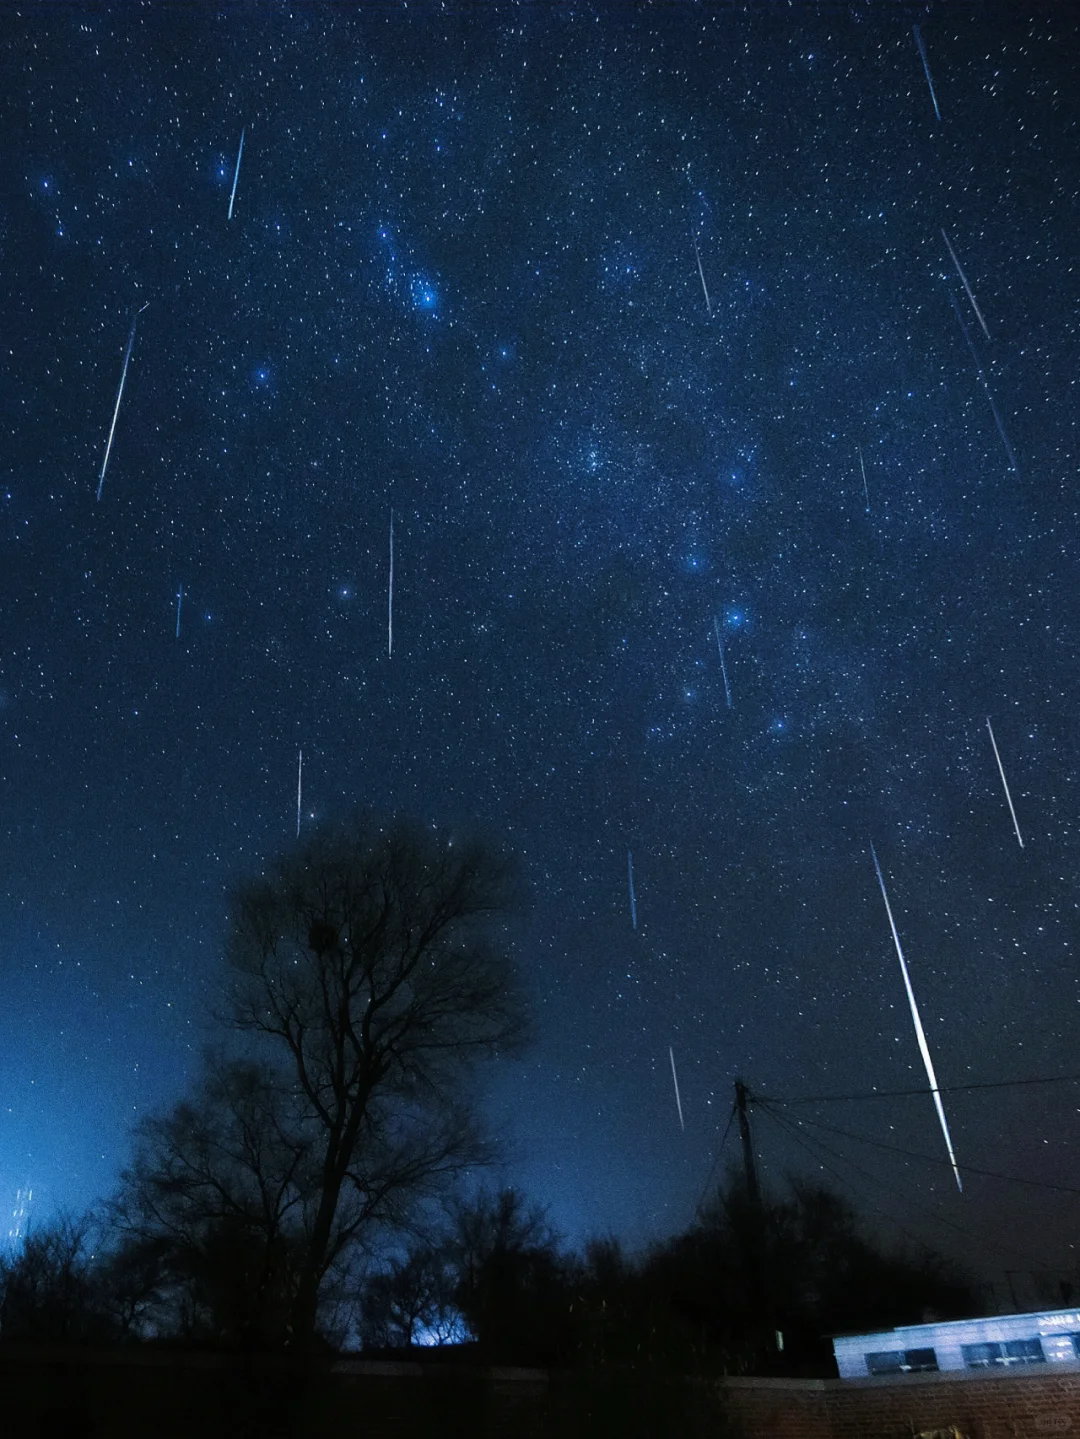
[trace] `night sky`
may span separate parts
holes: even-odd
[[[608,1231],[636,1245],[690,1223],[730,1116],[734,1076],[775,1099],[920,1088],[919,1096],[752,1111],[766,1181],[793,1169],[845,1188],[884,1235],[921,1237],[992,1272],[1071,1266],[1080,1187],[1080,1084],[945,1093],[960,1164],[1039,1181],[1026,1187],[969,1172],[958,1196],[928,1089],[869,846],[875,845],[942,1087],[1080,1072],[1077,397],[1080,368],[1080,15],[1065,4],[420,5],[43,3],[0,10],[0,316],[0,1206],[31,1185],[35,1221],[108,1194],[128,1156],[128,1127],[194,1081],[222,973],[227,892],[295,841],[299,751],[305,827],[363,806],[479,830],[520,856],[532,899],[507,927],[535,1008],[537,1043],[486,1072],[486,1105],[505,1156],[495,1178],[522,1185],[572,1243]],[[141,307],[105,474],[102,468],[133,319]],[[990,717],[1024,847],[1019,846],[989,737]],[[394,536],[393,646],[387,653],[390,514]],[[919,1156],[880,1149],[797,1121],[818,1121]],[[668,1046],[677,1064],[686,1132],[676,1109]]]

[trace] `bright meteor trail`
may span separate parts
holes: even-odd
[[[983,316],[979,308],[965,273],[962,268],[955,251],[944,228],[942,228],[941,232],[952,259],[975,313],[986,336],[987,340],[991,338]]]
[[[228,219],[231,220],[233,213],[233,209],[237,187],[240,166],[242,155],[246,125],[242,130],[239,145],[234,175],[234,180],[231,193],[228,212]]]
[[[669,1045],[669,1054],[670,1058],[678,1112],[682,1131],[685,1132],[685,1127],[675,1064],[673,1052],[673,1048]]]
[[[873,844],[871,844],[871,851],[903,977],[904,984],[920,1049],[938,1116],[958,1188],[962,1192],[963,1188],[939,1091],[933,1066],[910,980],[897,929],[895,924],[882,873]]]
[[[388,656],[392,656],[393,628],[393,598],[394,576],[394,520],[393,513],[391,509],[390,518],[389,541],[389,570],[388,593]]]
[[[989,717],[987,717],[987,725],[1004,790],[1019,845],[1024,849],[1024,842],[1022,838],[1008,785]]]
[[[940,122],[941,116],[937,101],[927,57],[919,26],[915,24],[913,28],[914,37],[920,54],[936,117]]]
[[[705,280],[699,249],[696,239],[694,239],[694,248],[701,281],[706,302],[707,311],[711,318],[711,303]]]
[[[100,501],[106,472],[111,452],[114,434],[128,368],[133,348],[138,315],[148,307],[148,301],[136,314],[133,319],[125,354],[115,405],[97,490],[96,499]]]

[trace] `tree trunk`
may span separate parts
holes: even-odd
[[[337,1209],[342,1179],[341,1174],[331,1173],[326,1176],[320,1197],[319,1206],[291,1310],[290,1322],[292,1347],[303,1350],[311,1349],[316,1331],[318,1292],[325,1266],[334,1217]]]
[[[316,1334],[318,1291],[324,1272],[342,1186],[355,1143],[360,1115],[353,1115],[344,1132],[331,1138],[323,1170],[323,1176],[318,1208],[291,1312],[291,1347],[310,1351]]]

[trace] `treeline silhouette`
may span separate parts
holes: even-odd
[[[409,1239],[352,1284],[339,1286],[324,1314],[323,1346],[356,1348],[377,1357],[432,1357],[438,1347],[487,1365],[632,1369],[709,1377],[731,1374],[831,1375],[830,1335],[978,1313],[981,1298],[972,1280],[931,1252],[888,1252],[863,1233],[849,1204],[827,1189],[792,1179],[787,1196],[752,1204],[740,1179],[733,1176],[688,1229],[634,1256],[613,1239],[595,1240],[578,1253],[562,1245],[542,1212],[512,1188],[444,1201],[441,1223]],[[279,1344],[251,1320],[265,1298],[266,1255],[250,1236],[225,1223],[186,1252],[200,1256],[186,1269],[172,1256],[87,1218],[63,1218],[28,1235],[18,1251],[0,1264],[0,1340],[80,1344],[169,1343],[228,1349]]]
[[[687,1230],[636,1256],[608,1238],[571,1252],[521,1193],[461,1188],[492,1155],[477,1120],[472,1086],[476,1065],[523,1042],[528,1021],[504,932],[522,890],[514,864],[488,844],[405,822],[359,817],[320,829],[232,895],[226,977],[218,1012],[224,1042],[209,1052],[194,1090],[170,1109],[140,1121],[117,1192],[90,1214],[35,1228],[0,1265],[0,1343],[152,1344],[319,1355],[361,1345],[370,1353],[455,1351],[480,1364],[698,1375],[832,1372],[828,1334],[975,1312],[980,1307],[972,1282],[930,1253],[886,1252],[861,1229],[849,1205],[825,1189],[793,1179],[786,1194],[759,1199],[731,1178]]]

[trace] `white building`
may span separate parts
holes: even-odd
[[[871,1334],[835,1336],[832,1343],[840,1378],[851,1379],[939,1371],[978,1370],[1003,1370],[1020,1366],[1051,1364],[1080,1368],[1080,1310],[1070,1309],[913,1325]]]

